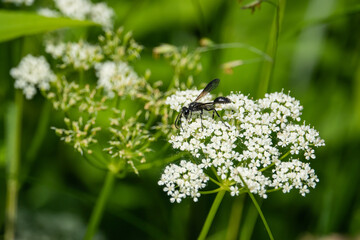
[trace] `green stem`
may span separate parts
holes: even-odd
[[[260,207],[252,193],[249,190],[248,193],[253,202],[253,203],[259,214],[261,218],[266,229],[270,239],[273,240],[274,240],[274,238],[271,231],[263,214]]]
[[[85,236],[84,235],[84,240],[91,240],[96,233],[105,208],[105,205],[110,195],[115,179],[115,173],[111,171],[108,171],[105,181],[100,194],[98,198],[95,206],[92,212]]]
[[[198,238],[198,240],[202,240],[206,238],[207,235],[213,220],[220,204],[224,196],[226,191],[224,190],[222,190],[218,192],[212,205],[207,217],[200,234]]]
[[[27,152],[22,166],[21,175],[22,177],[19,179],[20,183],[19,189],[20,189],[31,168],[31,166],[34,161],[35,160],[40,148],[49,129],[49,122],[51,107],[51,103],[47,100],[43,105],[42,111],[39,118],[39,122],[37,126],[36,130],[31,141],[30,147],[29,147]]]
[[[20,156],[21,136],[21,125],[23,102],[23,97],[21,91],[17,90],[15,94],[15,104],[11,104],[9,107],[6,120],[6,138],[7,146],[6,153],[7,171],[7,183],[6,206],[5,213],[6,217],[5,221],[5,231],[4,240],[13,240],[15,237],[15,227],[17,211],[18,188],[19,183],[18,180],[19,174]]]
[[[250,191],[246,183],[242,177],[243,176],[239,175],[243,183],[246,187],[249,195],[252,200],[254,205],[258,212],[261,218],[266,229],[270,239],[273,240],[274,240],[272,233],[262,212],[261,209],[254,196]]]
[[[234,201],[232,205],[231,214],[230,212],[229,222],[226,235],[226,239],[229,240],[236,239],[238,234],[242,215],[244,206],[245,194],[243,194],[238,197],[234,199]]]
[[[216,193],[220,191],[222,191],[222,189],[221,188],[217,188],[217,189],[206,191],[199,191],[200,194],[211,194]]]
[[[84,71],[85,70],[81,69],[79,71],[79,84],[80,86],[84,86],[84,79],[85,81],[84,76]]]
[[[273,74],[274,66],[276,59],[276,54],[278,46],[278,43],[281,25],[283,18],[286,4],[286,0],[278,0],[277,2],[275,15],[272,23],[269,40],[267,44],[266,50],[266,54],[270,56],[273,60],[272,62],[264,61],[262,65],[260,80],[257,96],[258,98],[262,97],[267,92],[269,85],[270,80]]]

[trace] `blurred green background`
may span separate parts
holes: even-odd
[[[310,163],[321,180],[316,187],[304,198],[294,191],[288,194],[275,192],[262,202],[262,207],[275,239],[310,239],[335,233],[347,237],[360,236],[360,22],[360,4],[358,0],[305,0],[301,1],[287,1],[279,39],[274,72],[269,85],[269,92],[290,91],[292,96],[299,100],[304,107],[302,118],[317,129],[327,145],[317,150],[317,158]],[[250,45],[264,51],[270,35],[271,24],[275,13],[274,5],[264,3],[255,11],[240,9],[247,2],[212,0],[125,0],[119,1],[113,0],[106,3],[116,11],[116,25],[132,31],[137,41],[145,47],[141,58],[134,67],[140,73],[150,68],[152,73],[150,81],[162,80],[166,88],[173,76],[171,67],[162,59],[153,59],[152,48],[164,43],[196,49],[201,38],[206,37],[217,43],[229,43],[236,42]],[[46,224],[62,226],[76,220],[84,228],[103,180],[105,173],[92,167],[72,148],[60,141],[53,131],[48,131],[33,162],[25,162],[27,150],[31,144],[45,100],[38,94],[34,100],[24,102],[21,166],[29,172],[24,176],[19,195],[19,224],[22,230],[52,231],[55,239],[76,239],[76,236],[61,238],[61,229],[49,230]],[[197,204],[188,199],[180,204],[172,204],[157,183],[164,166],[140,172],[140,176],[130,175],[125,179],[117,181],[100,226],[103,238],[109,239],[140,239],[193,239],[197,237],[215,196],[202,196]],[[221,83],[216,92],[226,94],[237,90],[256,98],[261,74],[262,61],[247,64],[234,68],[232,74],[226,74],[221,67],[223,63],[235,60],[246,60],[258,57],[247,48],[212,51],[202,54],[203,71],[195,78],[194,84],[198,86],[215,78],[221,78]],[[4,222],[5,196],[5,128],[6,108],[14,98],[13,80],[9,75],[9,70],[18,64],[20,59],[16,52],[18,40],[0,43],[0,205],[0,227]],[[220,207],[208,239],[224,239],[231,214],[237,211],[239,200],[226,196]],[[43,54],[42,34],[24,37],[24,53]],[[254,211],[251,201],[246,198],[241,226],[250,230]],[[267,234],[261,221],[257,219],[250,239],[268,239]],[[49,126],[61,125],[62,115],[54,112],[49,118]],[[85,30],[81,28],[74,28],[71,33],[81,35]],[[95,33],[100,30],[91,30],[89,36],[95,40]],[[168,157],[154,154],[154,160]]]

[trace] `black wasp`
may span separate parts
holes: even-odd
[[[187,119],[191,118],[192,113],[195,112],[199,111],[200,113],[201,125],[202,123],[202,118],[203,110],[209,111],[213,111],[213,113],[212,117],[214,118],[214,114],[216,113],[216,114],[224,124],[228,127],[223,121],[218,113],[215,108],[216,103],[217,104],[224,104],[231,103],[231,99],[224,97],[218,97],[212,102],[208,102],[204,103],[198,102],[197,101],[206,95],[217,87],[220,81],[219,79],[215,79],[208,83],[207,85],[199,95],[194,101],[190,103],[188,107],[183,106],[175,121],[175,125],[178,129],[180,125],[181,127],[181,120],[182,116],[184,116],[186,120]]]

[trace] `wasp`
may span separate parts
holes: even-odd
[[[219,114],[214,107],[218,104],[226,104],[231,103],[230,99],[226,97],[218,97],[213,100],[215,101],[203,103],[197,101],[199,100],[213,90],[219,85],[220,80],[219,79],[215,79],[210,82],[207,85],[202,91],[199,95],[194,101],[190,103],[188,107],[184,106],[182,108],[175,121],[175,127],[177,128],[181,127],[181,120],[183,116],[187,120],[191,118],[193,112],[200,112],[200,116],[202,128],[203,128],[202,121],[203,110],[204,111],[211,111],[213,112],[212,116],[214,119],[214,115],[216,112],[216,114],[224,124],[225,126],[230,127],[224,123]]]

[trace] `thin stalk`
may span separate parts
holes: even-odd
[[[250,205],[247,212],[246,216],[243,222],[243,226],[242,226],[240,234],[238,239],[241,240],[250,240],[252,235],[254,231],[255,224],[257,220],[258,215],[259,215],[254,205]]]
[[[26,156],[26,160],[32,162],[39,150],[49,128],[49,124],[50,112],[52,108],[51,104],[49,101],[45,101],[43,105],[39,120],[38,126],[37,127],[33,138],[32,139],[31,144],[27,152]]]
[[[220,191],[222,191],[222,189],[221,188],[217,188],[217,189],[205,191],[199,191],[200,194],[211,194],[216,193]]]
[[[31,166],[34,161],[35,160],[42,143],[43,143],[44,139],[49,128],[49,122],[51,107],[51,103],[47,101],[43,104],[43,106],[42,111],[40,115],[39,122],[38,124],[30,145],[26,154],[24,163],[22,165],[22,177],[19,179],[20,183],[19,189],[21,187],[31,168]]]
[[[253,203],[259,214],[261,218],[266,229],[270,239],[273,240],[274,240],[272,233],[262,212],[260,207],[252,193],[250,191],[246,183],[242,177],[243,176],[239,175],[243,183],[246,187],[248,191],[248,193],[253,202]]]
[[[84,75],[84,69],[80,69],[79,72],[79,84],[80,86],[84,86],[84,80],[85,82]]]
[[[238,234],[240,225],[241,223],[241,219],[243,211],[245,199],[246,194],[242,194],[237,198],[235,198],[233,203],[232,206],[231,213],[227,230],[226,239],[229,240],[236,239]]]
[[[224,190],[222,190],[218,192],[212,205],[207,217],[200,234],[198,238],[198,240],[202,240],[206,238],[207,235],[214,218],[220,204],[224,196],[226,191]]]
[[[257,95],[258,98],[262,97],[267,92],[269,85],[270,80],[273,74],[274,67],[276,60],[276,56],[281,26],[285,10],[286,0],[278,0],[277,2],[275,14],[272,24],[270,34],[265,53],[270,56],[273,60],[272,62],[266,61],[263,62],[261,71],[260,72],[261,76],[260,77],[260,81],[258,90]]]
[[[249,190],[248,193],[253,202],[253,203],[259,214],[261,218],[266,229],[270,239],[273,240],[274,240],[274,238],[271,231],[263,214],[260,207],[252,193]]]
[[[96,233],[105,208],[105,205],[110,195],[115,179],[115,173],[111,171],[108,171],[105,181],[95,206],[92,212],[85,236],[84,235],[84,240],[91,240],[94,236]]]
[[[6,214],[5,223],[5,229],[4,240],[13,240],[15,237],[15,227],[17,212],[17,204],[19,183],[18,179],[19,175],[20,155],[20,149],[21,143],[20,139],[21,133],[21,125],[23,102],[23,97],[21,91],[17,90],[15,94],[15,104],[10,105],[8,111],[6,121],[6,139],[7,147],[6,151],[7,173],[7,184],[6,203],[5,216]]]

